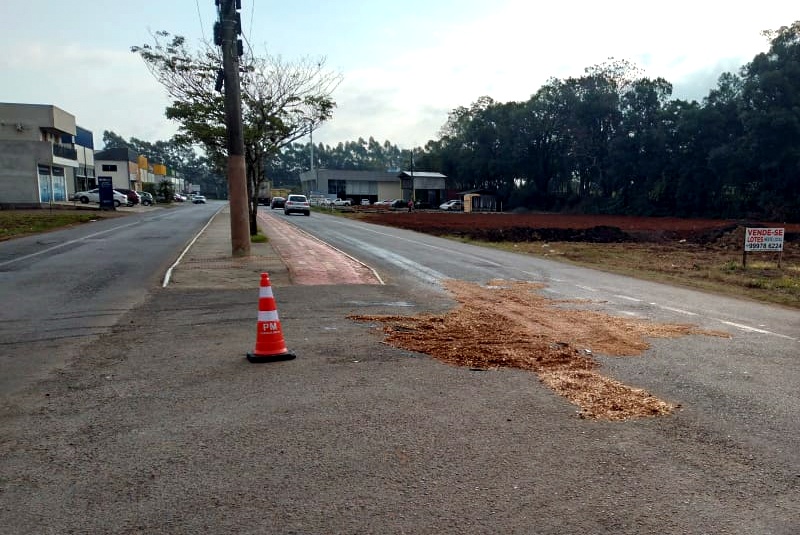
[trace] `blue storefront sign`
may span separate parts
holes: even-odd
[[[115,210],[114,197],[114,192],[111,177],[98,177],[99,199],[100,208],[106,210]]]

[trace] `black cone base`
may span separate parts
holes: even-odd
[[[253,363],[271,362],[291,360],[296,358],[295,354],[291,352],[281,353],[283,354],[271,355],[258,355],[251,353],[247,353],[247,360]]]

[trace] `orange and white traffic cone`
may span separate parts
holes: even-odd
[[[261,277],[259,295],[259,305],[257,325],[257,338],[254,351],[247,354],[247,359],[251,362],[263,362],[295,359],[296,355],[288,351],[286,347],[268,274],[262,272]]]

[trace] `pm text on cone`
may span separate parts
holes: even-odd
[[[251,362],[265,362],[295,359],[296,355],[290,352],[286,347],[268,274],[262,272],[259,291],[259,302],[257,326],[257,337],[254,351],[247,354],[247,359]]]

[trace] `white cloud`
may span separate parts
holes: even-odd
[[[408,147],[436,138],[450,111],[487,95],[500,102],[529,99],[548,79],[582,75],[585,69],[613,57],[633,61],[650,77],[664,77],[675,86],[674,97],[702,99],[724,70],[735,70],[769,45],[759,31],[791,24],[797,9],[783,0],[763,0],[747,9],[736,5],[684,0],[658,4],[631,0],[563,0],[547,3],[513,0],[407,0],[404,4],[350,1],[324,4],[315,0],[299,0],[291,5],[271,0],[264,3],[250,1],[243,10],[243,25],[250,30],[249,40],[256,48],[270,38],[269,53],[290,57],[292,53],[327,56],[329,67],[343,73],[344,81],[335,93],[334,119],[315,133],[315,140],[330,144],[370,136]],[[202,33],[208,34],[214,16],[213,5],[186,0],[165,3],[143,0],[135,4],[95,0],[76,8],[41,0],[6,5],[0,26],[7,38],[0,42],[0,67],[4,80],[2,100],[54,104],[76,115],[78,122],[99,136],[108,129],[126,138],[168,139],[177,128],[163,117],[169,98],[138,56],[128,51],[130,45],[149,41],[146,26],[154,22],[136,18],[133,14],[159,12],[158,27],[186,36],[192,47]],[[95,31],[123,11],[127,24],[101,34]],[[306,11],[317,15],[295,16]]]

